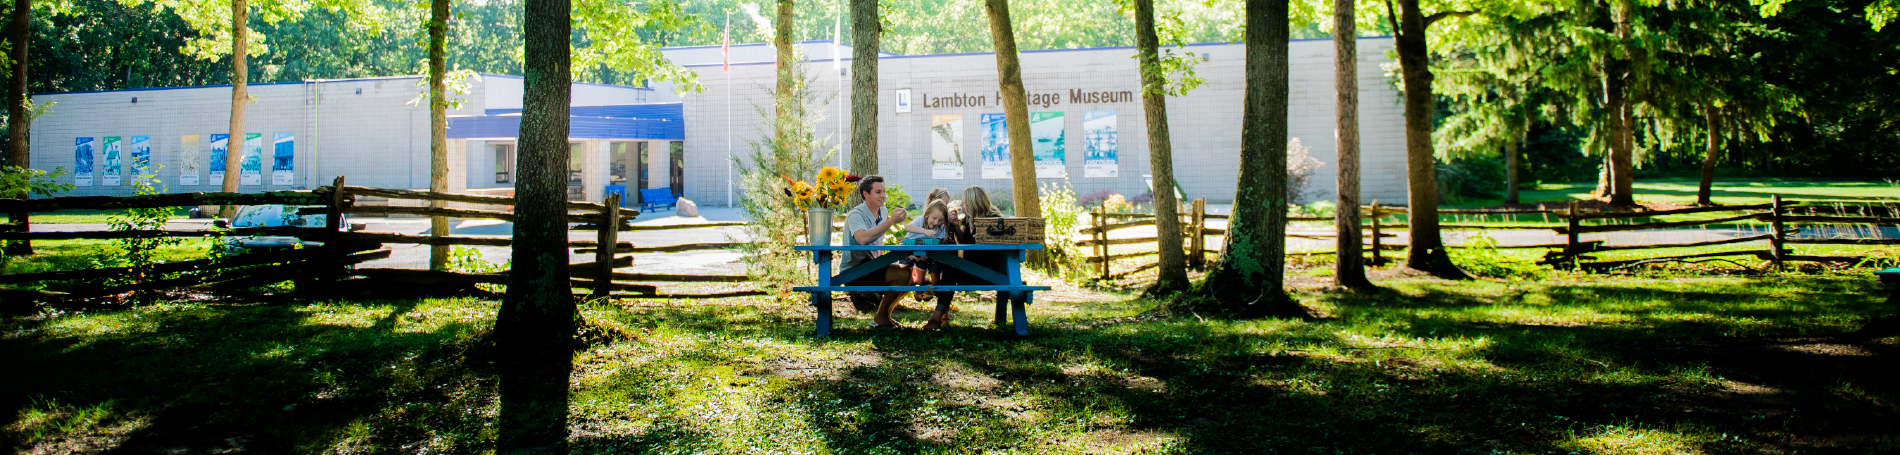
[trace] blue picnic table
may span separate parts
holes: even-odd
[[[941,245],[812,245],[795,246],[795,250],[813,252],[813,260],[819,267],[817,285],[793,287],[796,292],[810,292],[818,313],[816,336],[828,336],[832,325],[832,292],[891,292],[996,291],[996,325],[1001,328],[1005,323],[1006,310],[1013,314],[1015,332],[1019,335],[1028,336],[1026,306],[1033,301],[1033,291],[1052,289],[1050,287],[1024,285],[1019,268],[1027,250],[1044,248],[1042,244],[947,244]],[[850,286],[846,284],[872,273],[882,273],[886,267],[907,256],[913,255],[928,257],[947,267],[965,272],[983,283],[973,284],[904,286]],[[882,255],[841,271],[835,275],[830,272],[833,253],[842,251],[887,251]],[[961,251],[999,251],[1004,253],[1004,270],[992,270],[956,255]]]

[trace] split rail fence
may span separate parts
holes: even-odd
[[[51,301],[92,298],[136,291],[187,287],[204,290],[239,289],[293,280],[298,291],[347,289],[389,295],[474,289],[477,284],[507,284],[507,273],[463,273],[415,269],[359,268],[355,265],[392,255],[386,244],[448,245],[511,247],[513,238],[352,232],[344,230],[344,214],[392,214],[514,221],[517,216],[510,211],[398,206],[355,205],[358,196],[513,207],[515,198],[345,186],[345,177],[338,176],[332,185],[311,190],[256,193],[186,193],[121,197],[92,196],[0,201],[0,213],[43,212],[71,209],[113,209],[216,205],[273,205],[302,206],[298,215],[325,215],[325,227],[268,227],[228,229],[220,232],[156,230],[137,231],[23,232],[16,228],[0,232],[0,240],[107,239],[162,236],[183,237],[271,235],[294,237],[307,242],[321,242],[322,246],[153,265],[149,267],[121,267],[0,275],[0,284],[56,280],[91,279],[142,273],[173,277],[70,293],[0,289],[0,298]],[[570,231],[596,231],[595,239],[568,241],[577,254],[593,254],[593,262],[570,264],[571,286],[590,290],[589,297],[698,298],[763,295],[762,291],[748,290],[710,294],[660,294],[656,286],[639,282],[746,282],[745,275],[676,275],[615,272],[633,266],[634,254],[730,249],[738,243],[705,243],[642,247],[618,240],[620,232],[741,226],[737,222],[678,225],[636,226],[629,224],[641,212],[619,207],[619,195],[610,195],[606,203],[566,202]],[[340,281],[349,286],[333,286]]]
[[[1563,243],[1484,246],[1499,249],[1553,249],[1538,263],[1600,271],[1644,263],[1728,256],[1754,256],[1780,267],[1789,261],[1857,263],[1862,257],[1795,255],[1784,246],[1803,244],[1900,245],[1900,239],[1882,238],[1877,228],[1900,225],[1893,210],[1839,205],[1796,205],[1774,196],[1770,204],[1696,208],[1642,212],[1584,212],[1574,201],[1567,210],[1524,210],[1440,209],[1441,216],[1539,215],[1560,220],[1563,224],[1484,224],[1440,222],[1440,230],[1549,230],[1566,237]],[[1156,225],[1153,214],[1107,212],[1105,205],[1090,210],[1090,225],[1076,232],[1089,238],[1073,242],[1075,246],[1090,248],[1086,262],[1093,264],[1100,279],[1116,279],[1159,266],[1149,262],[1131,270],[1113,271],[1111,262],[1158,255],[1158,248],[1112,254],[1109,246],[1156,244],[1158,237],[1111,238],[1109,232]],[[1703,242],[1612,246],[1601,240],[1579,240],[1579,234],[1696,227],[1753,220],[1767,221],[1771,226],[1767,234]],[[1207,219],[1229,219],[1229,215],[1207,214],[1205,198],[1193,200],[1181,214],[1185,257],[1189,267],[1198,270],[1206,267],[1206,254],[1219,254],[1219,244],[1210,244],[1207,237],[1224,236],[1225,229],[1207,227]],[[1363,244],[1375,264],[1383,262],[1382,252],[1402,250],[1408,245],[1387,242],[1394,230],[1409,230],[1409,222],[1397,222],[1388,216],[1409,213],[1405,207],[1382,206],[1377,203],[1361,207]],[[1595,259],[1585,254],[1596,252],[1698,247],[1739,243],[1770,240],[1772,249],[1706,253],[1618,261],[1586,262]],[[1857,224],[1834,238],[1788,238],[1787,224]],[[1748,212],[1741,215],[1705,220],[1666,222],[1637,222],[1621,221],[1672,215],[1718,212]],[[1288,230],[1287,237],[1315,239],[1337,238],[1337,232],[1308,232]],[[1288,222],[1335,221],[1333,217],[1288,216]],[[1290,252],[1291,256],[1336,254],[1332,251]],[[1859,211],[1858,216],[1824,216],[1820,213],[1849,213]],[[1607,224],[1585,225],[1584,220],[1615,220]],[[1473,245],[1450,245],[1449,248],[1469,248]]]

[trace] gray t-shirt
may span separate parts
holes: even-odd
[[[876,231],[876,236],[866,245],[875,245],[882,244],[887,231],[875,229],[883,221],[881,217],[865,204],[860,204],[847,213],[845,223],[843,245],[860,245],[853,234],[858,231],[870,229]],[[882,251],[850,251],[844,258],[842,268],[847,269],[865,261],[881,255]]]

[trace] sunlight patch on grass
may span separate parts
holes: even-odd
[[[1645,428],[1639,425],[1606,425],[1594,428],[1582,434],[1573,433],[1572,438],[1558,445],[1564,448],[1588,453],[1629,455],[1636,454],[1654,454],[1658,455],[1697,454],[1704,453],[1700,448],[1699,438],[1675,432],[1652,428]]]
[[[24,444],[41,444],[55,452],[80,452],[95,453],[115,449],[127,434],[149,425],[150,420],[133,414],[121,414],[126,411],[118,408],[115,401],[110,400],[89,405],[66,405],[52,399],[37,396],[19,411],[15,421],[5,429]]]

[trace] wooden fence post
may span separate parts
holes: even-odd
[[[1381,249],[1382,239],[1380,224],[1381,212],[1379,201],[1373,200],[1371,206],[1370,214],[1371,224],[1370,228],[1372,260],[1370,264],[1377,265],[1383,264]]]
[[[327,231],[325,233],[325,249],[330,250],[323,254],[325,274],[335,274],[339,279],[343,274],[340,263],[343,254],[342,249],[336,248],[337,243],[341,240],[341,234],[344,230],[343,213],[344,207],[348,201],[345,186],[346,181],[345,176],[339,175],[333,181],[331,199],[328,205],[325,218]]]
[[[1784,209],[1780,195],[1771,195],[1772,206],[1770,215],[1771,235],[1771,257],[1777,270],[1784,270],[1785,260],[1784,246],[1786,241],[1781,218]]]
[[[1205,250],[1206,246],[1205,235],[1205,214],[1206,198],[1202,197],[1195,200],[1193,205],[1191,218],[1193,228],[1189,261],[1191,267],[1196,270],[1205,270]]]
[[[594,287],[590,296],[596,298],[604,298],[610,294],[615,255],[617,248],[620,222],[619,211],[621,194],[616,193],[607,195],[601,214],[602,218],[597,234],[596,262],[597,266]]]
[[[1102,281],[1109,279],[1108,244],[1106,244],[1107,236],[1106,231],[1101,228],[1107,224],[1106,210],[1105,203],[1099,204],[1092,216],[1097,231],[1093,233],[1093,238],[1097,243],[1095,247],[1095,252],[1098,259],[1098,267]]]
[[[1581,253],[1579,245],[1579,236],[1580,222],[1579,205],[1578,201],[1573,200],[1569,201],[1568,208],[1566,243],[1565,251],[1571,263],[1573,269],[1577,268],[1580,262],[1578,257]]]

